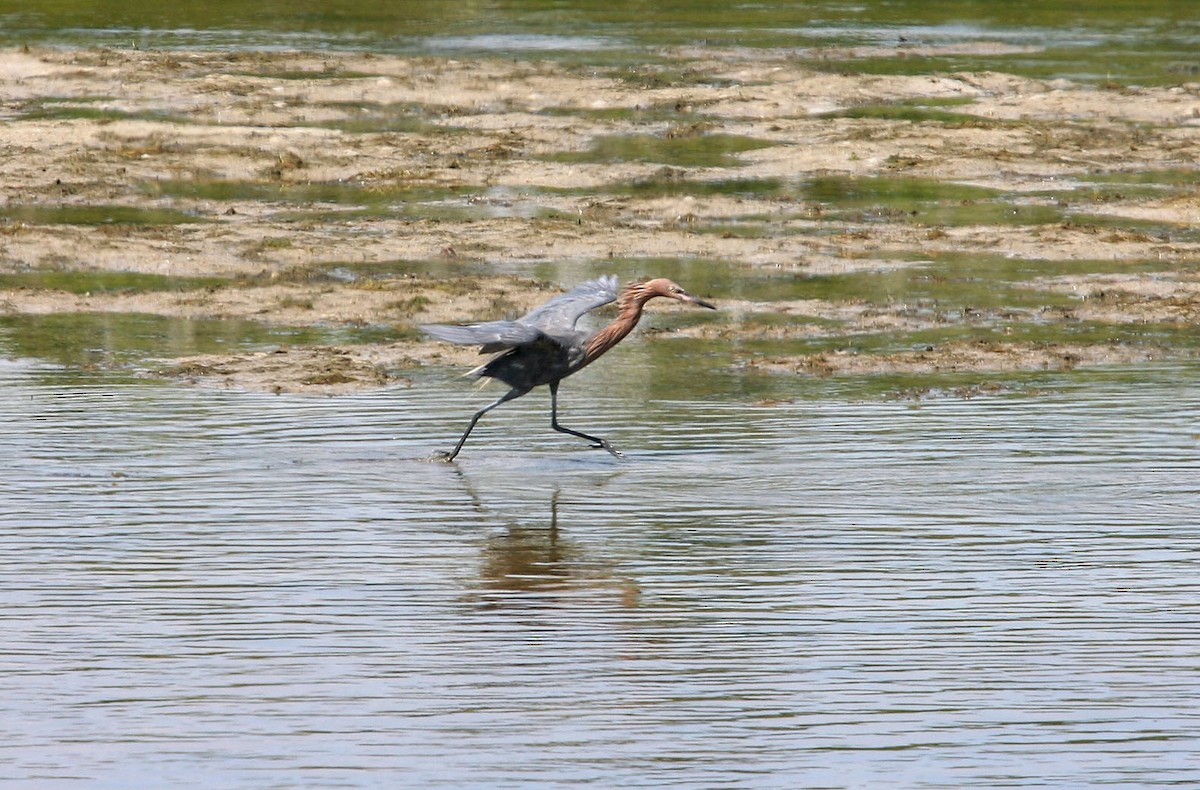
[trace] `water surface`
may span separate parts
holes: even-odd
[[[287,49],[352,49],[435,54],[546,57],[593,63],[635,64],[662,57],[662,48],[699,46],[786,50],[821,67],[830,49],[864,47],[855,68],[881,72],[915,73],[994,69],[1037,76],[1163,84],[1192,78],[1200,66],[1195,56],[1200,40],[1200,23],[1189,3],[1131,0],[1087,5],[1061,0],[1040,3],[1034,15],[1023,4],[908,0],[862,3],[837,0],[797,3],[774,0],[741,4],[685,2],[616,4],[582,0],[549,4],[524,0],[487,0],[483,2],[397,2],[382,4],[365,0],[243,3],[232,0],[167,5],[139,0],[118,4],[71,0],[34,4],[18,0],[0,0],[0,41],[11,46],[40,43],[128,48]]]
[[[453,441],[470,411],[485,398],[444,373],[421,374],[412,386],[342,398],[310,399],[123,382],[18,360],[0,361],[0,593],[7,635],[0,661],[4,706],[0,778],[23,787],[681,786],[794,787],[1195,786],[1200,723],[1198,608],[1200,447],[1195,367],[1064,375],[1048,394],[912,402],[813,397],[766,404],[731,394],[688,400],[657,397],[637,342],[563,386],[563,423],[605,435],[629,456],[623,463],[548,431],[543,392],[489,414],[455,466],[423,460]]]

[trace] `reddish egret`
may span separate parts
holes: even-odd
[[[437,454],[441,460],[450,461],[456,457],[479,419],[485,414],[505,402],[524,395],[537,386],[548,384],[551,396],[551,426],[554,430],[579,437],[619,458],[620,454],[604,439],[561,426],[557,420],[557,391],[561,380],[589,364],[614,346],[630,333],[640,319],[645,303],[654,297],[664,297],[710,309],[716,306],[688,293],[670,280],[661,278],[629,283],[618,293],[618,279],[608,275],[581,284],[569,292],[559,295],[521,318],[487,322],[464,326],[444,325],[425,325],[420,328],[434,337],[457,344],[481,346],[481,353],[501,352],[488,361],[468,373],[472,376],[499,379],[512,387],[507,393],[475,413],[453,451]],[[618,302],[619,314],[609,325],[593,333],[576,329],[577,320],[589,311],[614,301]]]

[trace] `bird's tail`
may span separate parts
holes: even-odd
[[[497,368],[497,363],[502,359],[514,353],[513,349],[506,349],[498,353],[492,355],[487,361],[464,374],[465,377],[486,378],[495,378],[502,367]]]

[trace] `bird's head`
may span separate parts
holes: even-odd
[[[643,304],[650,299],[657,297],[663,297],[709,309],[717,309],[714,305],[690,293],[669,279],[663,278],[657,278],[638,283],[633,283],[629,286],[632,290],[632,296]]]

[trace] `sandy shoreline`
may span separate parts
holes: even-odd
[[[537,61],[433,59],[353,54],[47,51],[0,51],[0,104],[6,213],[0,228],[0,274],[36,271],[123,271],[226,280],[201,288],[87,294],[27,286],[0,289],[0,315],[93,311],[242,319],[299,326],[384,323],[407,329],[421,322],[497,317],[524,310],[566,285],[520,275],[523,267],[545,261],[694,258],[756,271],[788,270],[817,275],[909,265],[907,252],[989,254],[1019,259],[1104,262],[1104,267],[1042,278],[1035,287],[1078,299],[1060,320],[1193,326],[1200,316],[1200,242],[1189,230],[1200,224],[1200,193],[1193,182],[1168,190],[1087,188],[1095,173],[1186,173],[1200,160],[1200,85],[1099,89],[993,73],[899,76],[809,71],[771,53],[679,52],[669,79],[643,79]],[[822,177],[904,177],[1029,196],[1013,210],[1080,211],[1104,222],[935,222],[874,216],[823,216],[819,204],[775,195],[632,188],[640,184],[781,181]],[[276,391],[335,392],[382,385],[407,365],[464,362],[472,355],[405,332],[395,343],[163,361],[149,368],[189,380]],[[829,375],[894,370],[997,370],[1133,362],[1173,354],[1172,349],[1097,343],[1077,347],[963,342],[847,363],[837,354],[773,354],[752,363],[784,374]],[[846,336],[933,324],[906,306],[841,299],[743,303],[706,293],[729,308],[723,320],[679,332],[715,338],[764,330],[745,316],[770,315],[835,321]],[[585,154],[599,141],[632,137],[649,147],[662,141],[751,140],[753,146],[720,157],[700,146],[694,165]],[[295,274],[339,262],[368,266],[402,260],[443,262],[446,275],[337,280]],[[185,222],[139,214],[128,222],[68,222],[38,210],[90,208],[183,212]],[[906,103],[944,109],[946,117],[848,111]],[[408,213],[393,208],[416,196],[424,208]]]

